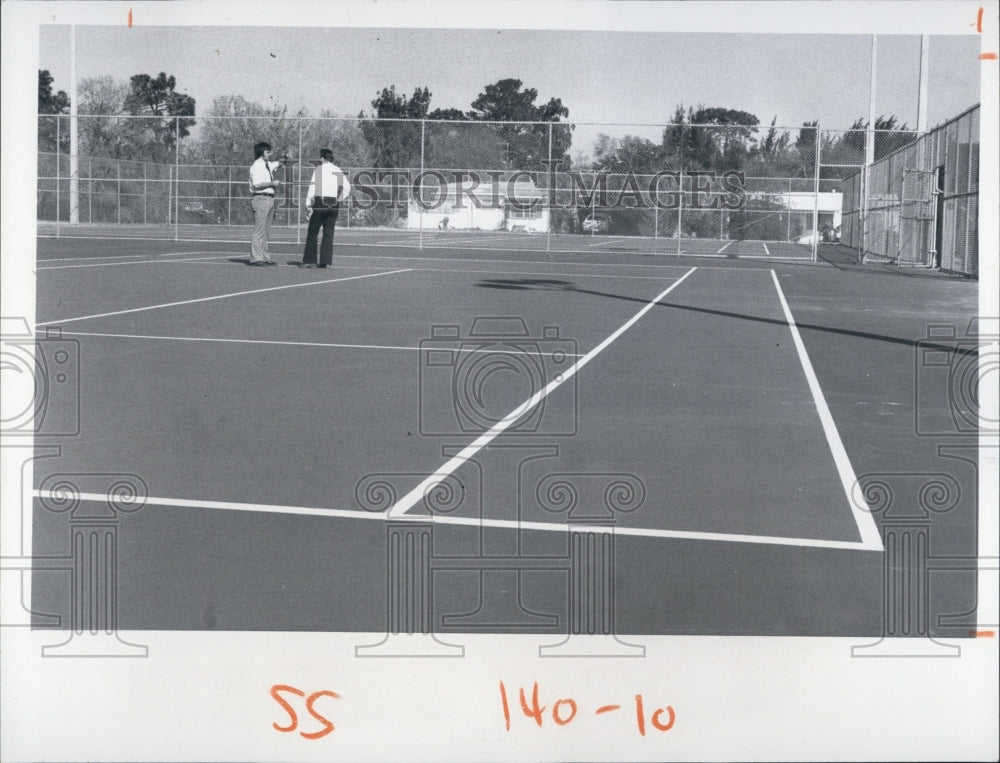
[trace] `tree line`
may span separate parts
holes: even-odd
[[[178,90],[175,77],[162,72],[157,75],[137,74],[124,83],[108,76],[85,79],[78,86],[80,114],[102,116],[101,120],[80,118],[80,154],[117,159],[172,164],[179,151],[182,163],[228,166],[248,165],[251,145],[265,138],[279,150],[300,148],[304,157],[312,157],[324,146],[333,147],[344,167],[545,170],[550,158],[562,169],[587,169],[604,173],[653,173],[666,169],[690,171],[743,171],[748,177],[811,178],[815,173],[817,122],[805,122],[794,132],[776,127],[776,118],[763,130],[755,114],[719,107],[676,107],[658,142],[628,134],[620,138],[600,134],[589,155],[579,151],[574,161],[570,156],[573,127],[568,121],[569,110],[558,97],[538,104],[538,91],[511,77],[485,86],[467,109],[431,108],[432,95],[428,87],[417,87],[409,97],[389,85],[376,94],[369,111],[360,111],[355,119],[338,121],[334,112],[324,111],[303,127],[301,147],[299,120],[311,118],[309,112],[266,107],[237,95],[217,96],[198,123],[197,140],[187,140],[196,124],[194,98]],[[823,131],[820,149],[824,179],[840,178],[854,173],[864,161],[867,121],[858,118],[848,130],[838,133]],[[912,141],[916,134],[892,115],[875,120],[875,159],[881,158]],[[70,106],[66,92],[56,89],[50,72],[39,70],[39,115],[67,114]],[[57,139],[55,121],[42,118],[39,127],[39,150],[55,152]],[[69,151],[65,124],[58,137],[61,152]]]

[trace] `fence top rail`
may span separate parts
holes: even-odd
[[[75,118],[102,119],[188,120],[273,121],[290,123],[303,122],[352,122],[356,123],[389,122],[420,124],[431,124],[501,126],[522,125],[537,126],[586,127],[684,128],[720,130],[737,130],[760,131],[771,130],[771,124],[759,123],[754,126],[731,124],[654,122],[608,122],[537,120],[533,121],[515,120],[443,119],[369,116],[364,117],[302,116],[272,115],[144,115],[122,114],[76,114]],[[823,132],[864,132],[865,128],[830,128],[819,125],[774,125],[775,130],[819,130]],[[961,118],[980,106],[976,104],[961,114],[934,128],[929,133]],[[876,129],[880,133],[919,133],[914,129]],[[37,118],[74,118],[74,114],[37,114]]]

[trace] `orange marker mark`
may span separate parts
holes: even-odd
[[[506,690],[503,681],[500,681],[499,684],[505,721],[505,726],[507,731],[510,732],[510,714]]]
[[[128,20],[127,24],[129,28],[131,28],[133,22],[132,9],[130,8],[128,12]],[[981,8],[980,11],[981,13]]]
[[[620,709],[621,705],[608,705],[600,707],[596,710],[595,714],[600,714]]]
[[[982,60],[998,60],[998,54],[994,52],[990,53],[985,53],[980,55],[979,58]]]
[[[982,33],[982,24],[983,14],[984,10],[983,7],[979,7],[978,11],[977,16],[976,28],[978,33]]]
[[[523,687],[519,691],[519,697],[522,710],[527,717],[533,718],[538,726],[542,727],[543,719],[542,713],[546,707],[539,705],[538,696],[538,683],[534,681],[532,693],[532,705],[529,709]]]
[[[577,705],[573,699],[569,698],[559,700],[554,704],[552,713],[554,721],[559,725],[565,725],[572,721],[577,712]],[[565,718],[560,712],[560,708],[564,706],[569,707],[569,714]]]
[[[273,728],[280,732],[292,732],[297,728],[298,724],[297,714],[288,702],[277,693],[281,691],[285,691],[304,698],[305,693],[298,688],[287,685],[273,685],[270,690],[271,695],[282,707],[289,716],[291,723],[287,726],[280,726],[276,723],[272,724]]]
[[[975,638],[993,638],[996,636],[996,632],[992,630],[972,630],[974,631],[969,631],[968,636]]]
[[[658,730],[663,731],[669,730],[673,727],[675,720],[675,713],[672,707],[668,705],[665,708],[656,710],[653,714],[651,719],[652,723]],[[669,719],[666,723],[662,723],[660,719],[665,711],[669,715]]]

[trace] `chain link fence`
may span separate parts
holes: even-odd
[[[302,243],[306,226],[305,193],[321,148],[330,148],[355,188],[341,212],[339,241],[371,245],[668,254],[815,259],[819,245],[843,240],[868,255],[911,264],[931,264],[924,253],[933,236],[934,170],[923,169],[928,151],[911,131],[881,131],[876,134],[876,157],[886,155],[864,173],[865,130],[831,131],[809,124],[796,128],[730,124],[602,125],[554,122],[500,122],[284,117],[182,117],[76,116],[76,154],[70,115],[39,116],[38,217],[41,235],[103,235],[145,238],[247,240],[252,219],[247,179],[253,144],[266,139],[283,159],[272,240]],[[974,257],[976,195],[971,178],[978,155],[978,116],[976,112],[976,160],[967,148],[973,131],[969,121],[924,136],[949,154],[953,169],[945,174],[944,239],[951,248],[946,266],[967,268]]]
[[[879,151],[879,135],[876,136],[876,160],[866,168],[862,160],[855,172],[845,179],[843,189],[844,243],[856,250],[863,260],[904,266],[929,267],[978,277],[978,225],[979,105],[923,135],[914,134],[905,144],[895,136],[881,136],[883,151]]]

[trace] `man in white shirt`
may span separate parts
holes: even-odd
[[[317,241],[321,228],[323,233],[322,242],[319,248],[319,268],[327,268],[332,262],[334,229],[339,212],[339,203],[349,195],[351,185],[343,172],[335,163],[331,149],[321,149],[321,163],[315,167],[307,193],[306,205],[311,211],[309,220],[306,244],[301,267],[317,267]]]
[[[268,248],[270,227],[274,216],[274,197],[280,182],[274,179],[274,172],[281,166],[280,162],[271,161],[271,145],[265,142],[260,142],[254,146],[255,161],[251,167],[249,184],[252,196],[251,203],[254,214],[254,227],[252,236],[250,265],[255,266],[277,265],[269,256]]]

